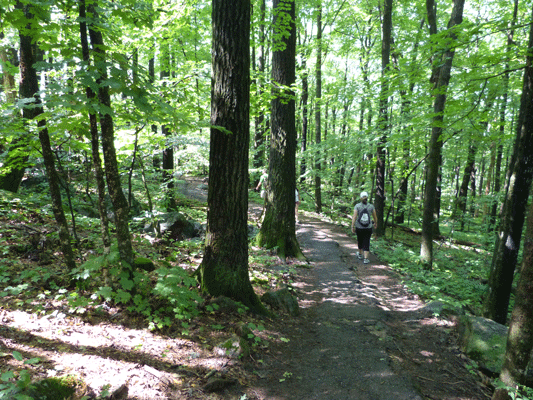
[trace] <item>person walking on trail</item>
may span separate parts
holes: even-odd
[[[261,190],[260,195],[264,200],[266,193],[266,181],[268,177],[268,175],[264,169],[263,168],[262,173],[259,182],[255,189],[257,192],[260,188]]]
[[[361,202],[355,205],[354,210],[351,227],[351,231],[356,233],[357,237],[359,251],[356,256],[360,259],[364,259],[364,264],[369,264],[369,252],[370,240],[374,225],[377,229],[377,218],[374,206],[368,203],[368,193],[364,191],[360,194]]]

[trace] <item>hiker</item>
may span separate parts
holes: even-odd
[[[298,214],[298,210],[300,202],[299,193],[298,189],[296,187],[295,192],[295,214],[296,224],[300,223],[299,222]]]
[[[372,229],[375,225],[377,229],[377,218],[374,206],[368,203],[368,193],[364,191],[360,194],[361,202],[355,205],[354,210],[351,227],[351,231],[356,233],[358,242],[358,250],[357,256],[360,260],[364,258],[364,264],[369,264],[369,250],[370,240],[372,233]]]
[[[260,196],[264,199],[265,197],[266,191],[265,189],[266,185],[266,181],[268,177],[268,175],[264,169],[263,168],[262,173],[260,179],[256,188],[255,187],[255,191],[257,191],[261,188]]]

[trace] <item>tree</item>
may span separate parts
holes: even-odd
[[[377,220],[376,236],[383,236],[385,233],[384,216],[385,202],[385,164],[387,135],[389,128],[389,119],[388,115],[389,99],[389,91],[388,72],[390,68],[390,58],[392,35],[392,12],[393,0],[385,0],[384,5],[382,25],[381,68],[381,90],[379,104],[380,102],[378,125],[378,130],[381,136],[377,149],[377,153],[376,170],[377,174],[376,181],[376,197],[374,203],[376,208]]]
[[[516,389],[518,385],[525,385],[528,377],[527,372],[528,366],[533,348],[533,296],[530,295],[533,291],[533,204],[529,207],[524,244],[523,257],[515,300],[515,304],[511,316],[508,333],[507,344],[504,361],[500,375],[500,379],[507,387]],[[506,389],[496,389],[491,400],[510,400],[511,398]]]
[[[464,0],[454,0],[454,4],[448,25],[448,37],[450,42],[442,53],[442,57],[438,59],[437,67],[433,68],[431,80],[434,85],[434,111],[432,125],[432,131],[429,144],[429,152],[426,163],[427,172],[424,199],[421,248],[420,255],[422,261],[427,269],[431,269],[433,260],[433,238],[435,230],[434,225],[439,223],[435,215],[438,211],[436,206],[437,184],[442,157],[442,136],[447,87],[450,81],[455,48],[453,42],[458,38],[454,28],[462,22]],[[426,1],[430,31],[431,35],[436,35],[436,6],[433,0]]]
[[[295,98],[292,86],[295,82],[295,57],[296,51],[295,4],[294,0],[274,0],[274,25],[276,42],[274,46],[272,65],[272,79],[273,83],[271,107],[271,133],[269,159],[269,170],[265,203],[265,217],[257,241],[259,245],[269,248],[276,247],[281,257],[294,256],[303,258],[295,233],[295,209],[296,165],[295,161],[296,147]]]
[[[127,201],[122,188],[118,167],[114,139],[114,130],[110,96],[109,89],[106,82],[107,78],[106,52],[104,44],[102,32],[97,25],[101,21],[97,12],[97,5],[93,3],[87,8],[92,17],[88,24],[90,40],[95,61],[94,63],[98,71],[99,76],[97,81],[98,85],[98,97],[100,104],[100,122],[106,179],[108,189],[115,214],[116,235],[118,244],[118,250],[122,261],[127,269],[132,269],[134,258],[131,237],[129,229],[129,209]]]
[[[520,246],[530,187],[533,179],[533,55],[528,51],[523,77],[523,85],[517,126],[517,130],[513,153],[509,166],[506,196],[502,211],[500,225],[497,232],[490,272],[488,293],[484,302],[484,316],[502,324],[506,323],[515,269]],[[533,47],[533,25],[530,25],[528,50]]]
[[[322,184],[321,169],[322,157],[320,148],[321,138],[321,116],[322,94],[322,14],[322,2],[319,0],[317,8],[317,35],[316,39],[317,43],[317,53],[315,70],[316,80],[316,91],[315,126],[315,142],[317,146],[317,152],[315,162],[315,210],[318,214],[322,212],[322,195],[321,188]]]
[[[111,244],[109,229],[109,223],[105,206],[105,183],[100,154],[100,146],[97,115],[94,110],[89,113],[89,126],[91,138],[91,151],[97,191],[98,199],[97,204],[100,217],[100,223],[103,243],[105,252],[109,252]],[[79,6],[80,34],[80,39],[82,50],[82,59],[88,66],[90,63],[90,51],[88,43],[86,17],[86,9],[85,0],[80,0]],[[86,89],[87,100],[90,102],[95,101],[96,95],[89,85]]]
[[[45,119],[41,118],[37,123],[38,134],[41,145],[42,153],[48,179],[54,216],[59,228],[59,238],[64,258],[68,268],[71,270],[76,267],[74,255],[70,241],[70,235],[66,218],[63,209],[60,189],[59,178],[55,167],[54,154],[51,146],[50,139]],[[27,25],[24,30],[20,29],[20,65],[21,75],[20,94],[22,98],[28,101],[28,106],[23,109],[23,117],[27,120],[36,120],[43,112],[43,107],[39,95],[39,86],[35,64],[35,54],[32,44],[33,38],[25,32],[31,32]],[[23,11],[25,19],[28,25],[34,17],[29,5],[24,6],[21,2],[17,2],[17,7]]]
[[[204,256],[199,270],[202,290],[213,296],[226,296],[242,302],[253,310],[259,312],[266,312],[252,288],[248,273],[248,233],[247,222],[249,177],[248,172],[250,130],[249,126],[250,52],[250,2],[246,0],[212,0],[212,73],[210,155],[208,198],[208,222]]]

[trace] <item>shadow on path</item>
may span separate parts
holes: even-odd
[[[438,393],[436,388],[448,384],[470,386],[470,391],[478,391],[474,377],[468,383],[469,374],[455,354],[450,354],[448,359],[440,363],[438,351],[425,345],[446,347],[445,343],[433,343],[433,337],[424,337],[424,319],[431,315],[424,312],[424,304],[406,291],[397,274],[371,254],[371,264],[363,265],[355,256],[357,243],[343,228],[311,218],[302,217],[297,228],[297,236],[304,253],[308,258],[312,268],[298,273],[300,279],[293,284],[298,292],[302,316],[287,322],[285,327],[290,338],[290,343],[276,350],[265,366],[264,379],[259,381],[256,393],[261,398],[272,400],[421,400],[426,398],[437,399],[486,399],[485,395],[458,397],[456,388],[450,389],[450,396]],[[402,371],[402,358],[408,358],[411,364],[423,369],[436,368],[430,378],[413,376],[413,371]],[[420,395],[423,388],[425,394],[435,391],[435,398]],[[462,370],[459,379],[454,371],[460,363]],[[444,338],[450,332],[440,330]],[[409,343],[412,348],[403,347],[402,343]],[[431,384],[422,388],[421,382]],[[445,340],[440,336],[435,341]]]

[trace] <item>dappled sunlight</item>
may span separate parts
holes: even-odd
[[[38,356],[41,362],[52,363],[53,367],[47,369],[46,376],[53,376],[74,373],[84,380],[85,384],[98,394],[106,384],[115,389],[126,383],[130,388],[129,395],[136,398],[149,400],[161,398],[161,391],[168,385],[178,386],[182,381],[179,372],[183,370],[214,371],[222,371],[234,362],[226,353],[226,349],[215,347],[208,351],[194,341],[155,334],[145,329],[132,329],[106,322],[93,325],[85,322],[78,318],[58,313],[39,317],[34,314],[16,310],[12,311],[3,309],[1,313],[2,323],[0,330],[3,345],[0,351],[5,352],[18,351],[27,358]],[[176,367],[175,373],[170,371]]]

